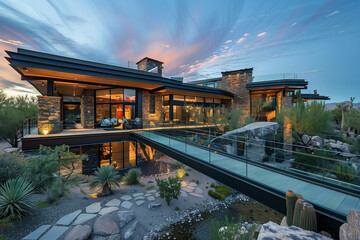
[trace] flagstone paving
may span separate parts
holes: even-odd
[[[22,239],[24,240],[35,240],[40,239],[38,238],[52,226],[50,225],[43,225],[41,226],[34,231],[29,234]]]
[[[85,213],[87,214],[80,214],[72,225],[78,225],[83,223],[97,216],[97,214],[91,214]]]
[[[66,215],[64,216],[55,223],[55,225],[70,225],[70,224],[81,212],[81,210],[78,210],[74,212]]]
[[[121,207],[128,209],[130,209],[131,208],[133,204],[129,201],[125,201],[121,203]]]
[[[122,200],[127,201],[131,200],[132,198],[132,197],[128,195],[125,195],[121,197]]]
[[[137,202],[136,200],[136,204],[139,206],[143,204],[144,203],[146,202],[143,200],[138,200]]]
[[[97,203],[94,203],[86,207],[86,212],[89,213],[95,213],[99,212],[101,208],[101,203],[99,202],[95,202]]]
[[[64,232],[68,230],[69,227],[61,226],[54,226],[39,239],[41,240],[57,240]]]
[[[118,207],[121,203],[121,201],[117,199],[113,199],[111,200],[105,204],[105,206],[110,207]]]
[[[102,208],[99,212],[100,215],[104,215],[110,213],[119,209],[118,207],[104,207],[106,208]]]

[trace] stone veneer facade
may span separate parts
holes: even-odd
[[[94,94],[94,90],[90,89],[84,89],[81,96],[81,123],[84,128],[94,128],[94,124],[95,120],[94,118],[95,112],[94,113],[95,109],[94,105],[95,103]]]
[[[251,68],[249,69],[245,69],[233,71],[222,72],[222,80],[218,82],[217,81],[218,87],[218,88],[232,92],[234,95],[233,104],[235,104],[241,107],[245,113],[250,113],[250,92],[246,87],[247,83],[252,81],[252,73],[253,69]]]
[[[52,96],[38,96],[38,130],[39,134],[43,135],[44,134],[60,133],[61,129],[61,105],[62,97]]]
[[[161,120],[162,106],[162,94],[160,93],[155,93],[155,113],[151,114],[150,111],[150,92],[145,90],[142,90],[142,118],[145,120]]]

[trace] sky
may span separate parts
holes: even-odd
[[[355,102],[360,102],[360,0],[315,0],[311,1],[239,0],[196,0],[112,0],[52,0],[10,1],[0,0],[0,87],[10,94],[37,94],[36,90],[27,82],[20,80],[20,76],[10,67],[4,58],[6,50],[15,51],[18,47],[55,54],[122,66],[134,67],[135,62],[146,56],[164,62],[163,74],[167,77],[177,76],[189,81],[221,76],[221,72],[253,67],[254,81],[279,77],[284,73],[296,73],[297,77],[309,81],[308,92],[316,90],[322,95],[330,96],[332,102],[344,101],[356,96]]]

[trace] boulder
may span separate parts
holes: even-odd
[[[124,238],[126,240],[142,240],[144,236],[145,232],[144,226],[139,222],[137,221],[136,220],[126,232],[125,231]]]
[[[118,225],[116,223],[114,219],[111,215],[107,214],[105,214],[97,219],[94,224],[94,234],[101,235],[111,235],[118,234],[120,233],[120,229]]]
[[[118,211],[118,215],[120,228],[122,228],[133,219],[135,218],[135,214],[134,211],[130,210],[128,211]]]
[[[89,238],[91,234],[92,230],[91,226],[87,225],[77,225],[68,232],[64,239],[65,240],[85,240]]]
[[[347,223],[344,223],[340,228],[339,232],[339,236],[340,240],[360,239],[360,210],[350,210],[348,215],[347,218]]]
[[[19,148],[8,148],[4,150],[5,153],[9,153],[18,152],[19,150]]]
[[[342,145],[333,143],[330,142],[328,145],[330,148],[341,151],[342,152],[350,153],[350,152],[347,146],[346,145]]]
[[[341,145],[343,145],[343,142],[342,142],[338,140],[337,139],[336,144]]]
[[[329,139],[330,144],[331,143],[335,143],[334,144],[337,142],[333,139]]]
[[[305,133],[302,137],[302,140],[305,144],[309,142],[310,140],[310,136],[306,134]]]
[[[312,145],[315,146],[323,146],[323,141],[321,137],[317,136],[313,136],[312,139]]]
[[[269,223],[263,224],[257,239],[259,240],[276,239],[287,240],[291,240],[295,239],[294,236],[296,236],[296,239],[309,240],[317,239],[318,240],[328,240],[332,239],[322,235],[321,235],[311,231],[301,229],[301,228],[293,226],[288,227],[284,226],[279,226],[279,225],[275,223],[270,221]]]

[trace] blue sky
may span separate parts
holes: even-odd
[[[10,68],[4,57],[4,50],[15,50],[19,47],[123,66],[133,65],[138,60],[146,56],[164,61],[164,75],[168,77],[173,76],[182,76],[188,81],[221,76],[220,72],[250,67],[254,67],[254,77],[258,76],[283,73],[297,73],[299,77],[310,81],[309,90],[317,89],[320,94],[327,95],[334,101],[348,100],[351,96],[356,97],[355,103],[360,100],[360,0],[345,1],[327,0],[305,1],[277,1],[271,0],[253,1],[209,1],[141,0],[115,1],[78,0],[46,1],[2,1],[0,4],[0,87],[12,94],[36,92],[29,84],[20,80],[20,76]]]

